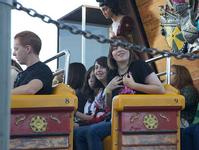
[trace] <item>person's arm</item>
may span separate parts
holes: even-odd
[[[165,90],[157,76],[156,76],[154,72],[151,73],[146,77],[145,82],[147,84],[144,84],[136,83],[133,78],[131,74],[130,73],[128,74],[123,77],[123,81],[124,85],[125,85],[137,91],[140,91],[144,93],[151,94],[164,94],[165,92]]]
[[[11,90],[11,94],[14,95],[26,94],[31,95],[36,94],[39,90],[43,88],[43,84],[41,80],[37,79],[34,79],[32,80],[27,84],[17,87]]]
[[[92,119],[94,117],[91,115],[87,115],[78,111],[75,113],[75,116],[81,119],[82,120],[86,120],[87,121]]]

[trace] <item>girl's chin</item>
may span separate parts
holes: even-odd
[[[100,81],[104,80],[104,77],[98,77],[97,79]]]
[[[118,59],[115,61],[122,63],[128,61],[128,59]]]

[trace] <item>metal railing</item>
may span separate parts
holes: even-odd
[[[64,50],[58,53],[54,56],[53,56],[50,58],[44,61],[44,63],[47,63],[59,58],[60,57],[65,56],[65,58],[64,69],[58,71],[53,74],[53,76],[57,75],[64,72],[64,83],[67,84],[68,77],[68,73],[70,60],[70,54],[69,50]]]
[[[171,70],[171,60],[170,56],[166,55],[168,54],[162,54],[164,55],[159,55],[157,56],[146,60],[145,62],[149,63],[154,62],[161,59],[166,58],[166,72],[162,72],[155,75],[159,76],[166,75],[166,83],[169,84],[170,84],[170,80]]]

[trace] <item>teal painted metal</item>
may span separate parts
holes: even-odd
[[[9,148],[9,142],[10,122],[10,108],[9,110],[10,104],[10,74],[11,54],[10,42],[11,28],[11,11],[12,1],[10,0],[0,0],[0,73],[0,122],[0,150],[8,150]]]

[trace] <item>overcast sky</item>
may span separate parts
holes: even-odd
[[[13,38],[16,33],[26,30],[29,30],[34,32],[38,34],[42,40],[42,49],[40,55],[41,60],[45,60],[56,53],[57,49],[57,29],[55,25],[45,23],[39,19],[37,18],[30,17],[29,15],[24,12],[16,10],[12,10],[11,31],[11,46],[13,50]],[[57,1],[51,0],[16,0],[21,3],[24,7],[31,8],[37,11],[38,13],[45,14],[56,20],[60,18],[76,8],[84,4],[95,6],[99,6],[98,5],[95,0],[55,0]],[[55,70],[56,66],[56,62],[49,64],[52,70]]]

